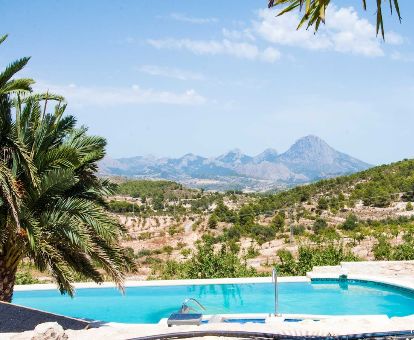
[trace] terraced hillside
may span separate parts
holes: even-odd
[[[109,206],[127,228],[128,235],[124,242],[134,253],[139,263],[139,277],[184,277],[189,274],[181,267],[195,261],[201,252],[210,251],[205,256],[222,251],[228,256],[236,253],[241,265],[247,264],[246,268],[253,267],[258,274],[269,271],[273,264],[289,261],[295,267],[299,258],[314,253],[313,247],[324,250],[315,261],[332,263],[344,259],[403,259],[414,258],[412,235],[414,228],[413,216],[414,186],[414,160],[406,160],[392,164],[380,166],[355,174],[322,181],[274,194],[247,194],[239,192],[218,193],[189,189],[173,182],[159,181],[134,181],[121,184],[119,188],[119,196],[109,199]],[[134,193],[131,189],[136,186],[142,188]],[[287,273],[300,269],[287,268]],[[144,193],[144,186],[152,189]]]
[[[414,160],[406,160],[381,166],[351,175],[334,178],[276,193],[248,194],[236,191],[220,193],[187,188],[180,184],[168,181],[118,181],[118,195],[107,198],[108,209],[117,216],[126,230],[123,245],[129,248],[138,263],[138,273],[130,273],[137,278],[181,278],[268,275],[274,265],[278,266],[281,273],[287,275],[303,275],[315,265],[334,265],[344,260],[369,260],[380,259],[399,260],[414,259]]]

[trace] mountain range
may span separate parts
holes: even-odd
[[[190,187],[194,187],[220,191],[229,190],[260,191],[275,190],[311,182],[325,178],[329,178],[361,171],[371,167],[371,165],[334,149],[318,136],[311,135],[298,139],[286,152],[280,154],[274,149],[267,149],[255,156],[250,156],[243,153],[237,148],[217,157],[209,158],[189,153],[179,158],[159,158],[152,156],[142,156],[114,159],[108,157],[100,162],[100,174],[104,176],[122,176],[145,179],[163,179],[177,181]]]

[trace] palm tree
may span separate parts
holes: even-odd
[[[21,95],[22,91],[29,91],[31,82],[10,80],[11,75],[0,91],[0,186],[0,301],[11,301],[13,293],[16,272],[20,262],[30,259],[39,270],[51,272],[61,292],[72,295],[74,291],[71,284],[78,275],[96,282],[103,282],[106,273],[122,289],[124,273],[133,267],[132,261],[118,243],[122,230],[115,218],[108,214],[105,208],[105,196],[111,194],[114,188],[111,183],[96,176],[97,162],[105,156],[106,140],[100,137],[88,135],[86,128],[75,129],[76,121],[73,116],[64,115],[66,107],[62,97],[50,94]],[[53,112],[48,114],[48,105],[54,101]],[[10,98],[10,92],[16,93],[12,101]],[[11,72],[7,70],[0,75],[1,80],[3,75]],[[19,88],[15,84],[28,84]]]
[[[332,0],[268,0],[268,8],[280,5],[285,7],[279,12],[278,16],[279,16],[297,9],[301,11],[305,6],[305,12],[298,25],[298,29],[306,23],[307,28],[314,26],[316,32],[317,31],[321,22],[325,24],[325,19],[326,9]],[[376,22],[376,30],[377,36],[381,29],[381,34],[384,40],[385,39],[384,26],[382,11],[382,4],[388,2],[389,7],[392,15],[394,8],[398,16],[400,23],[402,18],[401,18],[398,0],[376,0],[377,9]],[[366,0],[362,0],[363,9],[366,10],[367,8]]]
[[[24,146],[20,144],[13,134],[12,128],[11,111],[9,101],[9,95],[13,93],[22,93],[31,91],[31,85],[35,82],[31,79],[12,79],[15,75],[18,72],[26,65],[30,58],[22,58],[8,65],[5,70],[0,73],[0,165],[0,206],[7,206],[11,212],[15,223],[19,226],[18,214],[17,213],[19,201],[19,186],[10,167],[8,167],[12,155],[19,158],[26,169],[29,169],[34,180],[34,171]],[[7,39],[7,35],[0,36],[0,45]]]

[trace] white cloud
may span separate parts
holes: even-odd
[[[207,24],[219,22],[217,18],[205,18],[191,17],[181,13],[171,13],[170,16],[173,19],[177,21],[185,22],[193,24]]]
[[[396,60],[394,61],[410,62],[414,62],[414,54],[412,54],[402,53],[398,51],[393,51],[391,55],[391,59]]]
[[[155,65],[143,65],[137,69],[139,71],[151,75],[177,79],[182,80],[202,80],[206,77],[202,74],[184,70],[173,68],[163,67]]]
[[[222,32],[223,36],[228,39],[233,40],[247,40],[254,41],[257,39],[256,38],[250,29],[238,30],[231,30],[224,28],[223,27]]]
[[[308,30],[295,30],[299,21],[299,17],[297,14],[289,13],[279,17],[275,17],[275,11],[269,10],[260,10],[258,14],[259,21],[254,22],[253,26],[255,33],[263,39],[271,43],[283,45],[295,46],[300,45],[303,47],[310,49],[317,49],[328,48],[331,43],[324,34],[318,34],[318,37]]]
[[[315,34],[312,27],[308,31],[304,28],[297,30],[297,26],[300,20],[300,15],[297,11],[288,13],[276,18],[277,11],[273,9],[262,9],[257,12],[257,19],[248,27],[237,30],[222,29],[222,39],[209,40],[177,39],[172,38],[147,40],[148,44],[158,49],[167,49],[186,50],[198,55],[227,55],[243,59],[256,60],[272,63],[281,58],[281,53],[276,46],[287,46],[298,47],[310,50],[323,50],[372,57],[385,56],[384,45],[401,45],[405,39],[394,32],[387,32],[385,43],[382,38],[376,36],[375,27],[367,20],[360,17],[353,7],[338,7],[334,5],[330,5],[327,10],[327,17],[326,24],[319,27],[319,31]]]
[[[270,62],[271,63],[276,61],[280,59],[281,57],[281,53],[276,49],[272,47],[268,47],[263,51],[261,55],[261,59],[266,62]]]
[[[275,49],[260,50],[256,45],[245,42],[235,42],[227,39],[217,40],[203,40],[181,39],[151,39],[146,42],[158,49],[168,49],[187,50],[198,55],[228,55],[243,59],[257,60],[262,60],[268,62],[273,62],[280,58],[280,53]]]
[[[191,89],[181,93],[165,91],[159,91],[151,89],[144,89],[136,85],[129,87],[96,87],[78,86],[74,84],[65,85],[61,85],[42,83],[37,83],[35,87],[37,91],[42,92],[47,91],[63,95],[69,103],[74,106],[85,106],[89,105],[98,106],[112,106],[130,104],[142,104],[153,103],[177,105],[198,105],[206,102],[206,98],[198,94],[195,90]]]
[[[300,19],[298,12],[287,13],[279,17],[275,17],[276,13],[274,10],[260,10],[258,14],[259,20],[255,22],[253,26],[257,35],[269,42],[279,45],[285,45],[299,47],[312,50],[331,50],[343,53],[349,53],[371,57],[384,56],[383,45],[381,38],[376,37],[375,28],[370,22],[365,19],[359,17],[356,11],[352,7],[340,8],[332,5],[327,8],[327,15],[326,25],[321,25],[318,32],[314,35],[313,28],[307,30],[303,28],[296,30],[297,25]],[[393,32],[388,32],[385,43],[394,45],[403,43],[403,38],[399,35]]]

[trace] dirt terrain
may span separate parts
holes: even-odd
[[[132,249],[139,259],[139,270],[135,277],[141,279],[151,278],[151,264],[144,260],[149,256],[165,261],[169,259],[176,260],[185,260],[190,252],[195,249],[196,243],[206,233],[216,236],[222,234],[225,229],[232,225],[220,221],[215,229],[209,229],[208,224],[208,219],[215,207],[214,203],[204,214],[191,214],[177,218],[171,215],[163,215],[147,217],[139,217],[132,214],[116,214],[121,224],[125,226],[128,232],[123,242],[124,246]],[[297,236],[291,235],[289,230],[290,218],[286,219],[285,232],[280,234],[273,240],[260,245],[253,239],[242,237],[238,243],[240,247],[239,256],[244,256],[250,251],[254,250],[254,256],[249,256],[247,263],[261,272],[270,272],[272,264],[278,261],[276,253],[280,249],[286,249],[296,254],[299,244],[312,242],[308,239],[312,232],[312,226],[315,220],[316,203],[311,204],[304,204],[300,209],[305,209],[309,216],[298,218],[296,224],[303,225],[306,229],[305,235]],[[360,201],[352,208],[345,208],[338,212],[323,211],[320,216],[326,220],[329,226],[337,226],[343,223],[348,215],[353,212],[360,220],[383,220],[387,218],[396,218],[400,216],[414,216],[414,211],[406,211],[406,202],[396,202],[385,208],[366,207]],[[372,248],[377,241],[376,237],[368,235],[357,242],[352,238],[343,236],[341,242],[350,246],[354,254],[365,260],[373,260]],[[261,225],[270,225],[273,216],[260,216],[255,222]],[[389,240],[392,245],[402,243],[402,235],[400,234]],[[225,205],[232,209],[238,208],[239,204],[225,200]],[[117,197],[117,199],[132,200],[127,197]]]

